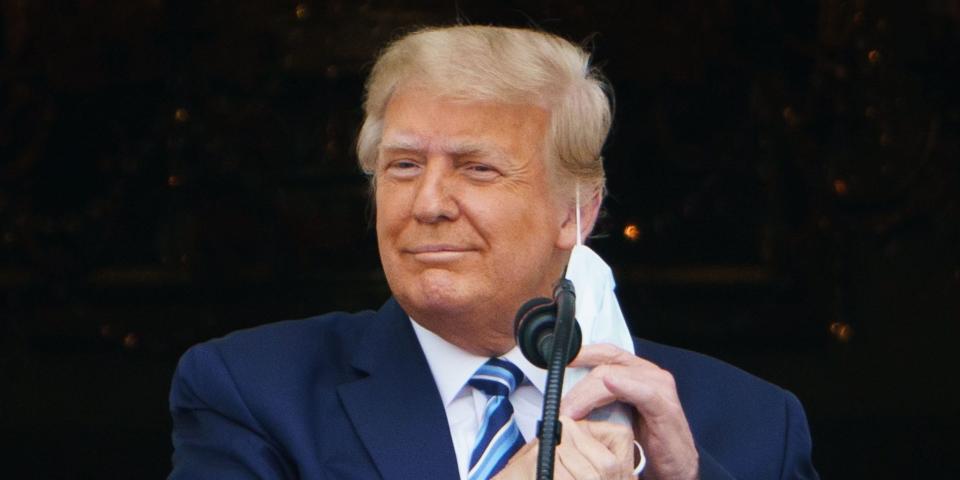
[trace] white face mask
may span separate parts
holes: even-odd
[[[635,354],[632,339],[614,291],[616,284],[610,267],[590,248],[581,244],[574,247],[571,254],[565,277],[573,282],[576,295],[576,317],[583,333],[583,344],[608,343]]]
[[[573,282],[576,295],[576,317],[583,334],[582,345],[608,343],[635,354],[633,341],[614,292],[616,284],[610,267],[590,248],[582,244],[580,218],[579,184],[577,186],[576,214],[578,239],[569,259],[565,277]],[[590,415],[590,419],[614,421],[630,424],[629,414],[619,404],[613,404],[608,407],[596,410]],[[564,394],[575,384],[587,375],[589,368],[569,368],[565,371]]]

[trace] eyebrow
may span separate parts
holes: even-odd
[[[384,151],[422,151],[425,147],[425,142],[419,137],[407,135],[395,135],[388,140],[381,142],[380,149]]]
[[[471,140],[459,140],[453,139],[441,142],[438,148],[430,145],[421,137],[413,135],[406,135],[400,134],[391,136],[381,144],[380,151],[401,152],[416,152],[421,153],[435,148],[444,153],[455,157],[477,155],[482,155],[500,158],[506,156],[506,152],[498,146],[490,142]]]

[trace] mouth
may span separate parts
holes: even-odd
[[[464,252],[473,250],[467,247],[444,244],[428,244],[424,245],[420,245],[415,247],[404,249],[408,253],[416,254],[427,253],[450,252]]]
[[[464,246],[445,244],[425,244],[403,249],[403,252],[411,255],[419,261],[427,263],[443,263],[458,260],[476,249]]]

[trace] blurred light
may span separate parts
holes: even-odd
[[[182,123],[187,122],[190,117],[189,113],[186,109],[181,107],[176,109],[174,114],[174,118],[177,122]]]
[[[170,187],[178,187],[182,185],[183,181],[182,177],[177,175],[169,175],[167,181],[167,185]]]
[[[877,114],[877,110],[876,107],[872,106],[868,106],[865,110],[865,117],[871,119],[875,118]]]
[[[100,326],[99,332],[101,336],[102,337],[107,338],[112,337],[114,333],[113,330],[112,326],[108,324],[104,324]]]
[[[182,254],[179,259],[180,263],[184,265],[188,264],[189,262],[189,256],[186,254]]]
[[[891,143],[891,139],[889,135],[886,133],[884,133],[880,135],[879,142],[881,146],[887,146]]]
[[[131,349],[136,348],[139,344],[140,339],[137,334],[131,332],[126,334],[123,338],[122,345],[123,343],[124,348]]]
[[[15,235],[11,232],[8,232],[4,233],[3,238],[4,243],[9,244],[10,244],[14,243],[15,239]]]
[[[795,127],[799,122],[799,118],[795,110],[791,106],[787,106],[782,110],[782,115],[785,122],[791,127]]]
[[[829,328],[830,332],[834,337],[838,341],[844,343],[848,342],[853,334],[853,328],[849,324],[842,322],[832,322]]]
[[[327,78],[334,79],[338,77],[339,75],[339,70],[337,66],[335,65],[328,65],[325,70],[325,74]]]
[[[834,68],[834,72],[835,76],[839,79],[846,79],[848,75],[847,68],[843,65],[836,65]]]
[[[860,25],[862,22],[864,17],[864,13],[861,11],[859,11],[854,14],[853,19],[853,23],[856,25]]]
[[[872,50],[868,53],[867,57],[870,62],[875,64],[879,62],[881,56],[879,51],[875,49],[873,50]]]
[[[308,18],[310,13],[309,9],[306,4],[301,3],[296,5],[295,10],[295,14],[298,20],[302,20]]]
[[[642,232],[638,226],[634,224],[627,224],[623,231],[623,234],[625,238],[631,241],[636,241],[640,239],[642,235]]]
[[[876,26],[877,30],[881,31],[885,31],[887,28],[887,24],[888,26],[886,19],[885,19],[880,18],[877,22]]]
[[[846,181],[842,179],[835,179],[833,182],[833,188],[835,193],[839,196],[845,196],[848,192],[848,186]]]

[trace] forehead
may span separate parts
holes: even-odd
[[[484,101],[468,101],[437,96],[421,89],[402,89],[393,95],[385,110],[381,151],[390,150],[434,151],[457,154],[480,153],[527,156],[531,155],[542,156],[549,118],[548,111],[534,105],[523,105]]]

